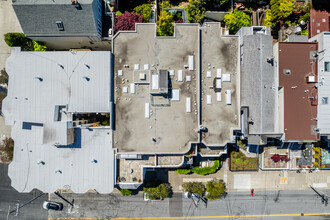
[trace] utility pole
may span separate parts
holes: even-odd
[[[59,197],[72,206],[72,208],[74,207],[73,203],[74,205],[74,200],[73,198],[72,202],[70,202],[62,196],[59,192],[56,191],[53,193]]]
[[[316,190],[316,189],[311,186],[310,186],[315,193],[319,196],[320,196],[322,200],[322,204],[325,204],[326,207],[328,204],[328,196],[326,194],[322,193],[322,194]]]
[[[20,206],[18,202],[16,205],[16,208],[14,210],[10,211],[9,215],[10,214],[11,214],[15,212],[16,212],[15,216],[19,215],[18,214],[18,210],[23,207],[27,205],[28,204],[32,203],[33,201],[37,199],[43,195],[45,194],[43,193],[41,193],[41,194],[34,198],[21,205]]]

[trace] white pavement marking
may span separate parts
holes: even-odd
[[[234,177],[234,189],[250,189],[251,187],[251,175],[249,174],[235,174]]]
[[[327,187],[327,183],[313,183],[313,187],[320,188],[326,188]]]

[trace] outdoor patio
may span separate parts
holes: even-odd
[[[326,168],[330,168],[330,148],[326,149],[322,148],[321,153],[321,164],[325,166]]]
[[[143,178],[142,175],[142,166],[155,166],[155,156],[143,156],[141,160],[120,159],[119,162],[119,175],[117,179],[117,182],[130,183],[141,182]]]
[[[264,147],[263,158],[263,169],[289,169],[290,167],[290,161],[292,160],[286,161],[288,162],[282,161],[274,162],[274,161],[271,157],[276,154],[277,154],[280,156],[289,156],[288,149],[278,149],[275,147],[266,147],[265,149]]]

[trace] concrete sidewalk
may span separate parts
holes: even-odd
[[[5,66],[6,59],[10,56],[11,50],[11,48],[7,46],[4,40],[4,34],[5,34],[9,32],[18,32],[22,33],[23,32],[20,25],[16,15],[12,6],[12,0],[7,0],[9,1],[0,1],[0,69],[4,68]]]
[[[228,191],[248,191],[253,188],[256,190],[300,190],[309,189],[311,185],[317,188],[330,188],[330,171],[322,171],[310,173],[306,172],[297,173],[294,171],[263,171],[259,170],[258,172],[231,172],[223,166],[217,173],[205,176],[202,176],[194,174],[190,174],[186,175],[178,174],[174,171],[169,171],[168,177],[171,184],[174,192],[182,192],[182,185],[184,182],[193,181],[203,182],[205,183],[211,179],[216,178],[222,179],[226,182]]]

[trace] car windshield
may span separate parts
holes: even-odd
[[[58,210],[59,207],[57,207],[59,206],[51,203],[48,203],[47,206],[48,209]]]

